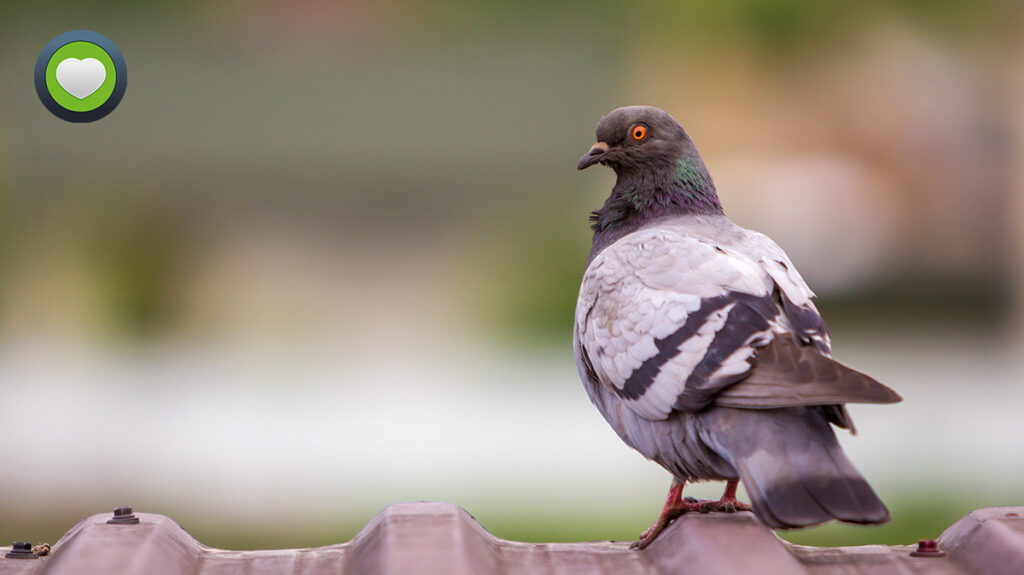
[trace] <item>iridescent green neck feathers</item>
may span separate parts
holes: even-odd
[[[655,169],[650,168],[620,171],[612,193],[601,209],[594,212],[590,215],[591,227],[597,234],[624,226],[633,228],[648,220],[672,214],[722,213],[722,207],[717,195],[713,181],[699,156],[694,157],[684,155],[671,164]]]

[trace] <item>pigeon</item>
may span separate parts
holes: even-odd
[[[833,360],[828,328],[812,301],[814,295],[784,251],[766,235],[740,227],[725,216],[712,179],[690,136],[671,115],[655,107],[633,106],[615,109],[601,119],[596,128],[597,143],[579,160],[579,171],[599,163],[613,169],[618,177],[609,197],[590,217],[593,239],[575,310],[574,351],[578,370],[590,399],[624,443],[665,468],[673,477],[668,496],[658,520],[633,545],[644,549],[674,520],[686,512],[751,510],[768,527],[783,529],[806,527],[834,520],[857,524],[882,524],[890,519],[889,511],[840,448],[832,426],[856,432],[845,403],[897,403],[901,396],[874,379]],[[721,500],[698,500],[681,495],[687,481],[726,480],[726,488]],[[741,480],[752,503],[737,501],[736,490]]]

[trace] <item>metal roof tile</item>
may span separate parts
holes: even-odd
[[[354,574],[381,575],[451,574],[566,575],[582,573],[616,575],[661,575],[684,572],[688,575],[733,573],[785,575],[889,575],[971,575],[975,574],[1018,575],[1024,572],[1024,506],[975,510],[946,530],[938,542],[946,557],[912,557],[913,546],[881,546],[822,548],[794,545],[781,540],[749,513],[686,515],[675,522],[645,551],[630,550],[628,542],[544,543],[538,544],[509,541],[492,536],[462,508],[446,503],[418,502],[388,506],[347,543],[308,549],[237,551],[214,549],[200,544],[168,516],[138,513],[139,524],[108,524],[109,514],[94,515],[81,521],[54,545],[50,555],[36,559],[0,559],[0,575],[126,574],[165,575],[291,574],[300,575]]]

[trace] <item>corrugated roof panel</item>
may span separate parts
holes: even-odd
[[[780,539],[749,513],[683,515],[643,552],[629,549],[630,542],[603,542],[538,544],[507,541],[492,536],[464,510],[451,504],[422,502],[391,505],[380,513],[350,542],[311,549],[232,551],[205,547],[167,516],[139,513],[137,524],[110,524],[111,514],[92,515],[74,527],[45,556],[33,559],[0,558],[0,575],[128,574],[163,575],[250,575],[279,574],[310,575],[347,574],[385,575],[446,574],[568,575],[581,573],[616,575],[718,574],[729,573],[785,575],[915,575],[1019,575],[1024,573],[1024,506],[975,510],[948,529],[937,542],[943,555],[912,556],[917,546],[881,546],[822,548],[793,545]]]

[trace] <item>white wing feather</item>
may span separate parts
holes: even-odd
[[[744,233],[718,242],[690,227],[684,229],[668,226],[643,230],[627,235],[604,250],[592,261],[584,276],[578,300],[575,329],[599,382],[621,393],[627,380],[645,361],[660,353],[656,343],[679,330],[706,299],[732,292],[744,293],[753,296],[769,296],[777,285],[796,305],[808,305],[813,295],[780,248],[765,236],[737,228]],[[654,420],[667,418],[692,371],[704,357],[715,335],[725,325],[732,303],[708,315],[693,336],[683,340],[643,394],[636,398],[623,398],[625,404],[643,417]],[[752,339],[731,354],[714,373],[720,376],[735,376],[750,370],[750,359],[755,349]],[[784,322],[771,324],[771,332],[789,332],[789,327]],[[773,334],[761,333],[757,343],[764,344]]]

